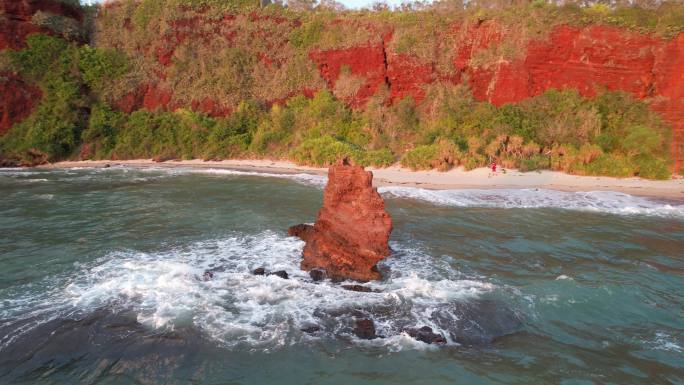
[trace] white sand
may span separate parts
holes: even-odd
[[[665,181],[655,181],[636,178],[622,178],[578,176],[552,171],[530,172],[524,173],[509,169],[505,174],[500,170],[494,174],[490,169],[481,168],[465,172],[461,167],[447,172],[431,171],[414,171],[396,166],[381,169],[369,168],[374,174],[374,181],[379,186],[393,185],[418,187],[432,189],[463,189],[467,188],[488,189],[507,189],[540,188],[567,191],[590,191],[605,190],[621,192],[636,195],[680,199],[684,200],[684,177]],[[285,161],[259,160],[235,160],[213,161],[192,160],[157,163],[151,160],[128,160],[126,161],[68,161],[42,166],[50,168],[89,167],[102,167],[106,164],[134,167],[185,167],[224,168],[276,173],[301,173],[324,174],[328,171],[324,168],[301,166]]]

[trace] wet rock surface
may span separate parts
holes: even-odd
[[[370,293],[371,292],[378,292],[372,289],[372,288],[361,285],[342,285],[342,288],[349,291],[364,292]]]
[[[289,276],[287,272],[283,270],[279,270],[281,271],[277,271],[269,273],[266,275],[270,276],[272,275],[277,276],[283,279],[289,279]]]
[[[420,328],[414,328],[406,329],[405,332],[411,337],[419,341],[429,344],[446,344],[447,341],[445,337],[440,334],[434,333],[432,329],[428,326],[424,326]]]
[[[521,316],[500,302],[487,299],[478,299],[461,302],[457,302],[436,310],[433,314],[435,324],[444,330],[448,331],[451,339],[455,342],[466,346],[489,344],[493,342],[498,338],[521,331],[523,325]]]
[[[496,342],[499,338],[523,331],[523,318],[502,302],[490,299],[471,299],[438,305],[434,308],[426,310],[419,315],[399,299],[389,299],[384,302],[366,306],[331,309],[319,309],[313,313],[321,332],[337,336],[351,335],[364,339],[371,335],[368,322],[359,322],[365,320],[372,321],[375,338],[385,338],[405,334],[423,343],[436,345],[459,344],[467,347],[474,346],[485,346]],[[423,321],[434,326],[419,326]],[[430,314],[424,320],[422,314]]]
[[[303,270],[324,269],[331,278],[365,281],[380,279],[381,276],[375,265],[390,253],[388,242],[392,227],[392,221],[384,206],[384,201],[372,185],[372,173],[364,170],[362,166],[355,166],[345,159],[330,167],[327,184],[324,193],[324,202],[313,227],[306,225],[298,225],[290,228],[289,233],[300,237],[306,242],[301,266]]]
[[[327,275],[328,274],[324,271],[326,270],[318,269],[314,269],[309,272],[310,276],[313,281],[318,282],[323,280],[326,279]]]
[[[354,335],[361,339],[365,339],[369,340],[377,338],[375,326],[373,320],[369,319],[359,319],[361,320],[356,320],[354,329],[353,330]]]

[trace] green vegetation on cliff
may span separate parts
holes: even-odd
[[[610,24],[669,39],[684,28],[684,6],[668,2],[656,8],[556,5],[536,1],[505,7],[464,6],[451,0],[414,10],[336,11],[321,6],[313,11],[297,11],[274,4],[261,9],[255,1],[185,0],[123,0],[99,9],[90,46],[71,42],[73,25],[42,15],[37,22],[50,23],[57,36],[30,35],[24,50],[0,52],[0,72],[13,71],[42,90],[43,96],[33,114],[0,138],[0,157],[16,159],[27,164],[71,158],[93,159],[174,158],[224,159],[238,157],[273,157],[318,166],[329,165],[341,156],[349,156],[361,164],[382,167],[398,162],[407,168],[447,170],[458,165],[470,169],[496,161],[504,167],[525,170],[550,169],[585,175],[638,176],[657,179],[670,177],[670,129],[645,103],[626,93],[599,90],[597,97],[583,98],[577,91],[552,89],[516,104],[495,105],[474,99],[467,75],[458,85],[447,79],[458,74],[453,63],[456,54],[453,42],[470,27],[491,19],[513,31],[510,39],[481,50],[467,60],[473,68],[483,68],[517,57],[522,42],[545,37],[554,25]],[[323,73],[328,68],[314,60],[315,53],[331,51],[342,56],[349,47],[381,47],[383,55],[405,55],[436,67],[440,77],[421,87],[424,98],[392,95],[386,77],[376,89],[360,99],[374,73],[357,74],[344,64],[334,87]],[[442,36],[455,22],[464,27]],[[150,96],[145,87],[170,94]],[[350,100],[363,100],[356,106]]]

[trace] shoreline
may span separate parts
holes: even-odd
[[[569,175],[561,172],[544,170],[523,173],[516,170],[508,170],[505,174],[500,171],[493,175],[489,168],[480,168],[469,171],[458,168],[445,172],[435,171],[414,171],[394,165],[387,168],[365,168],[374,173],[374,183],[377,187],[390,186],[415,187],[437,190],[460,189],[531,189],[538,188],[570,192],[611,191],[641,196],[680,200],[684,201],[684,178],[680,178],[663,181],[657,181],[638,178],[622,178]],[[39,166],[37,168],[61,168],[84,167],[100,168],[106,165],[142,168],[154,167],[161,168],[204,168],[229,169],[241,171],[288,174],[303,173],[318,175],[327,175],[327,168],[300,166],[288,161],[262,160],[233,160],[211,161],[196,160],[157,162],[150,159],[139,160],[65,161]]]

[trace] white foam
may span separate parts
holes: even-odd
[[[391,186],[379,188],[380,193],[390,196],[420,200],[435,204],[447,206],[462,207],[501,208],[507,209],[518,208],[549,208],[607,213],[623,215],[643,215],[684,217],[684,205],[671,204],[617,192],[605,191],[579,192],[567,192],[544,189],[493,189],[489,190],[475,189],[449,190],[434,190],[406,187],[397,187]]]
[[[387,280],[370,284],[382,293],[362,293],[344,290],[340,285],[329,281],[314,283],[307,274],[299,269],[303,244],[300,240],[266,232],[253,236],[235,236],[224,239],[196,243],[187,247],[150,253],[127,251],[114,252],[90,264],[77,267],[77,272],[59,282],[51,282],[48,286],[57,288],[44,296],[21,299],[11,307],[17,309],[43,309],[50,319],[76,310],[89,311],[102,307],[134,309],[140,322],[152,329],[170,329],[190,325],[198,329],[223,346],[246,344],[254,348],[270,349],[310,338],[298,330],[321,321],[316,318],[316,312],[384,305],[407,307],[415,326],[429,326],[440,332],[430,321],[431,311],[452,300],[473,297],[496,289],[494,285],[476,280],[451,278],[423,261],[427,256],[419,251],[402,251],[401,261],[388,261],[384,266],[392,269]],[[394,349],[421,346],[397,336],[377,341]],[[250,273],[253,269],[263,266],[271,271],[286,270],[291,277],[287,280],[274,276],[257,276]],[[387,335],[396,329],[391,319],[376,320],[376,330]],[[202,280],[203,272],[218,267],[211,280]],[[437,280],[425,279],[431,273]]]
[[[684,352],[684,348],[680,346],[675,338],[664,332],[656,332],[654,340],[650,344],[654,350],[661,350],[673,352],[680,353]]]
[[[161,167],[147,167],[134,170],[149,173],[159,173],[168,176],[172,176],[192,174],[201,174],[217,176],[250,176],[274,178],[289,179],[301,183],[323,188],[328,180],[325,176],[303,173],[273,173],[253,171],[246,171],[230,169],[216,168],[200,168],[178,167],[169,168]]]

